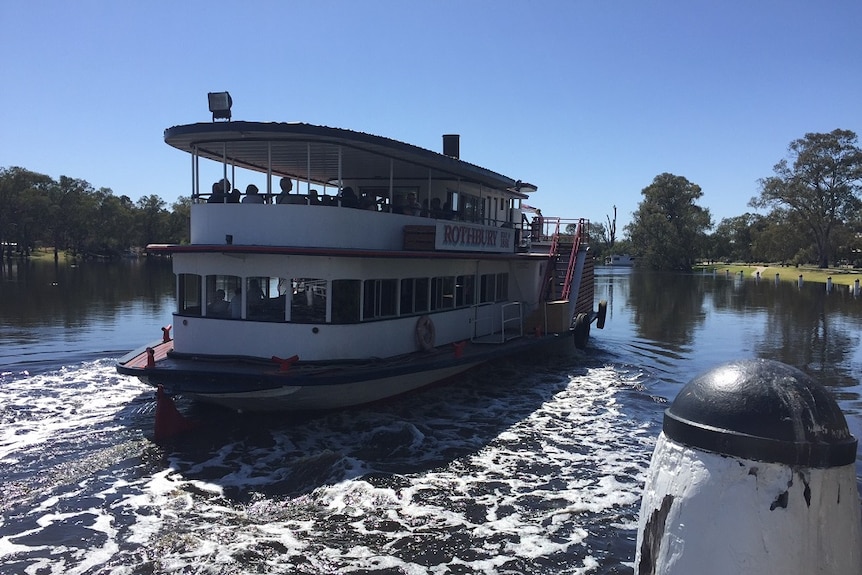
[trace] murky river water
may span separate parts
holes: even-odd
[[[132,263],[4,268],[0,314],[0,573],[48,574],[249,573],[632,573],[640,492],[665,407],[693,376],[725,361],[749,357],[777,359],[804,369],[833,390],[856,437],[861,435],[862,302],[844,293],[826,294],[823,288],[699,275],[658,275],[599,269],[596,298],[610,301],[606,330],[593,329],[588,351],[567,346],[546,354],[488,365],[451,383],[379,405],[311,417],[242,415],[180,401],[180,407],[201,424],[194,432],[166,446],[151,442],[155,394],[142,384],[114,373],[113,363],[124,351],[161,336],[160,326],[170,323],[172,275],[165,265]]]

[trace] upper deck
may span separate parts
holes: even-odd
[[[529,238],[530,230],[520,202],[537,188],[459,159],[457,136],[443,136],[446,155],[367,133],[298,123],[215,122],[172,127],[165,131],[165,142],[192,155],[192,245],[236,245],[378,250],[441,250],[513,254]],[[286,194],[281,184],[288,181],[290,189]],[[258,193],[243,193],[250,186]]]

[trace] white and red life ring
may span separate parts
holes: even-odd
[[[423,314],[417,321],[415,330],[417,343],[422,350],[427,351],[434,349],[435,345],[435,328],[433,323],[429,316]]]

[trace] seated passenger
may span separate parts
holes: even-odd
[[[418,203],[415,192],[408,192],[406,199],[406,204],[404,208],[404,213],[410,215],[418,216],[421,215],[421,205]]]
[[[227,198],[226,194],[230,189],[230,184],[226,184],[224,179],[213,184],[211,196],[207,199],[207,203],[225,203]]]
[[[346,187],[341,191],[340,198],[340,202],[342,207],[359,208],[359,201],[351,187]]]
[[[216,299],[207,306],[207,316],[220,317],[226,317],[229,313],[230,309],[229,304],[226,300],[226,292],[222,289],[218,289],[216,292]]]
[[[241,288],[237,287],[234,291],[234,295],[230,302],[229,306],[230,310],[230,317],[237,319],[241,318],[242,303],[241,298]]]
[[[276,197],[276,204],[285,204],[290,203],[290,199],[291,199],[289,195],[292,189],[292,182],[290,178],[282,177],[279,183],[281,191]]]
[[[251,203],[264,204],[264,198],[260,195],[257,186],[253,184],[249,184],[246,189],[246,195],[242,199],[242,203]]]
[[[227,203],[240,203],[241,199],[241,193],[239,189],[235,188],[227,195]]]
[[[265,297],[258,280],[252,279],[249,283],[249,289],[247,297],[249,303],[262,301]]]
[[[318,191],[314,189],[309,191],[308,198],[308,205],[321,205],[322,203],[318,195]]]
[[[359,201],[359,207],[360,209],[377,211],[377,205],[375,202],[373,197],[367,192],[363,192]]]
[[[442,217],[442,209],[441,202],[440,198],[432,198],[430,206],[430,214],[432,218],[439,219]]]

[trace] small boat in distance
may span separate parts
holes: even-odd
[[[610,256],[605,259],[605,264],[608,265],[622,267],[632,267],[635,265],[636,257],[626,254],[615,254]]]
[[[444,380],[495,358],[519,356],[570,336],[578,348],[586,345],[592,321],[604,327],[606,303],[593,307],[594,281],[585,220],[543,216],[539,225],[529,221],[520,206],[537,188],[459,159],[459,136],[444,135],[443,154],[372,134],[310,124],[231,121],[229,109],[213,109],[213,122],[174,126],[164,131],[166,144],[191,154],[191,242],[186,245],[148,245],[148,252],[171,255],[176,276],[177,308],[162,338],[121,358],[116,370],[173,393],[239,410],[314,410],[340,408],[379,400]]]

